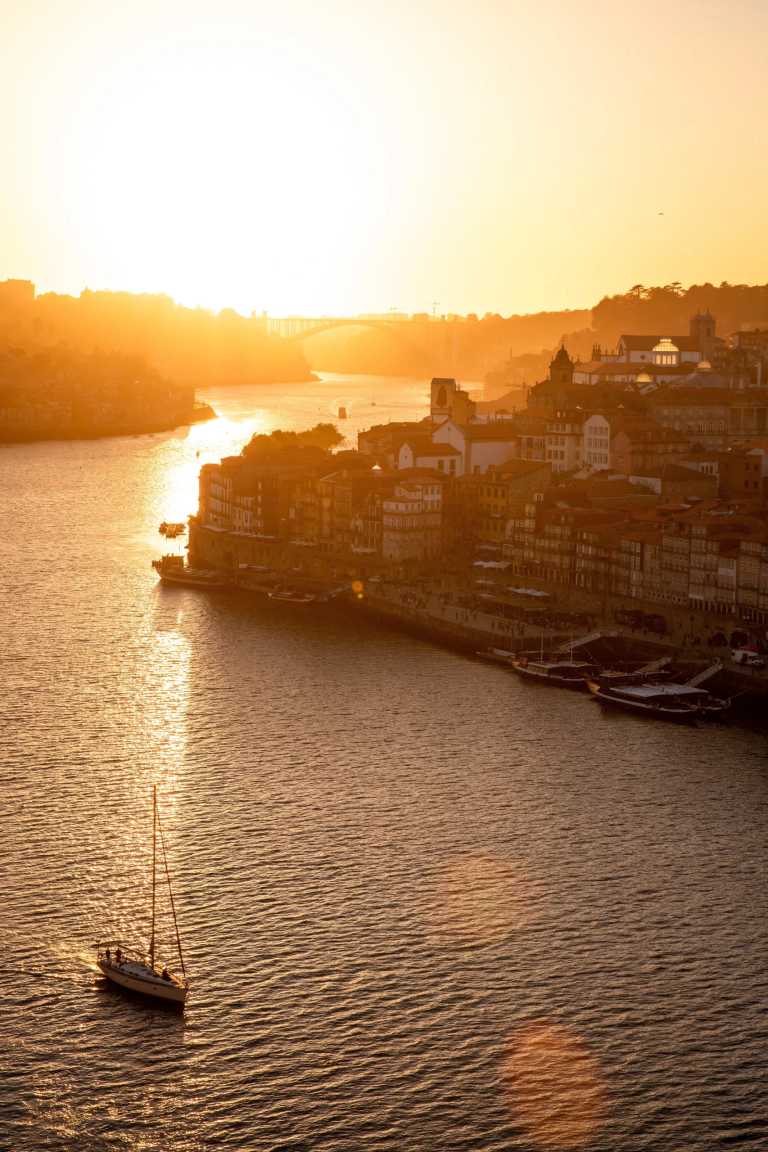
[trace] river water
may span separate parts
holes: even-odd
[[[158,522],[194,511],[198,466],[238,449],[253,430],[306,426],[348,407],[346,430],[424,412],[426,382],[336,377],[303,388],[230,390],[208,395],[222,419],[168,434],[101,441],[0,446],[0,591],[2,598],[0,749],[0,1149],[162,1152],[211,1149],[338,1150],[700,1150],[767,1147],[768,933],[766,878],[768,766],[764,736],[729,728],[683,729],[601,712],[580,696],[521,683],[507,672],[341,614],[159,586],[149,562],[159,550]],[[101,934],[146,941],[149,920],[152,781],[157,784],[192,992],[184,1018],[138,1004],[103,986],[88,946]],[[164,907],[161,935],[172,939]]]

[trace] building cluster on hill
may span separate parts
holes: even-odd
[[[714,319],[706,314],[693,317],[688,337],[622,336],[614,353],[596,349],[589,363],[574,362],[562,347],[553,358],[548,378],[532,388],[522,411],[479,411],[469,394],[448,377],[432,380],[429,414],[419,421],[381,424],[358,434],[358,451],[287,458],[248,452],[202,469],[199,506],[192,543],[208,562],[224,566],[269,562],[276,543],[289,547],[298,570],[331,564],[335,574],[386,571],[398,576],[448,565],[488,566],[495,573],[577,591],[768,621],[768,528],[764,511],[768,494],[768,334],[726,344],[716,336]]]

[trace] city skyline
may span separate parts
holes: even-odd
[[[40,0],[13,14],[4,52],[4,129],[14,160],[14,179],[4,188],[0,225],[4,276],[32,279],[42,291],[78,293],[85,288],[167,293],[184,304],[286,315],[344,315],[385,311],[479,313],[509,314],[586,307],[637,282],[761,282],[768,246],[760,211],[768,190],[768,165],[754,147],[751,118],[766,94],[758,56],[768,28],[768,11],[750,0],[737,4],[684,0],[671,11],[653,0],[640,25],[633,5],[547,0],[542,4],[425,5],[363,14],[338,0],[320,11],[298,0],[280,10],[228,1],[211,14],[203,5],[133,5],[130,12],[104,11],[84,0],[63,12]]]

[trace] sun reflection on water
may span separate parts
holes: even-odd
[[[205,463],[216,463],[226,456],[237,455],[254,434],[269,432],[275,427],[275,414],[262,408],[250,411],[247,417],[240,419],[222,417],[203,423],[192,425],[183,441],[181,458],[175,467],[168,469],[163,478],[163,486],[157,495],[158,521],[184,522],[196,510],[198,501],[198,480],[200,469]]]

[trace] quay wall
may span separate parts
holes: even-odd
[[[416,587],[391,583],[382,588],[372,585],[367,588],[359,605],[365,613],[385,623],[405,628],[427,638],[471,650],[493,647],[510,650],[537,649],[542,639],[548,649],[568,641],[569,636],[555,629],[532,629],[521,622],[505,619],[493,614],[467,608],[447,600],[445,596]]]
[[[464,572],[438,572],[422,577],[404,575],[394,580],[388,566],[372,555],[343,554],[275,539],[266,539],[204,526],[193,520],[190,525],[190,564],[222,570],[243,590],[262,591],[269,577],[302,588],[336,593],[345,589],[356,609],[382,623],[411,631],[431,640],[472,651],[489,647],[535,651],[541,643],[550,648],[577,637],[578,633],[564,634],[562,628],[533,625],[462,604],[460,599],[474,592],[472,568]],[[755,696],[768,695],[768,670],[742,669],[730,660],[730,648],[710,648],[705,641],[716,630],[727,634],[743,626],[738,619],[698,613],[676,605],[663,605],[538,583],[537,587],[551,594],[546,606],[554,614],[578,613],[591,617],[590,629],[618,633],[618,644],[626,654],[643,660],[668,655],[695,668],[704,668],[720,658],[724,670],[710,683],[720,689]],[[668,626],[664,635],[616,624],[616,612],[628,609],[663,615]],[[506,575],[503,581],[520,583],[523,578]]]

